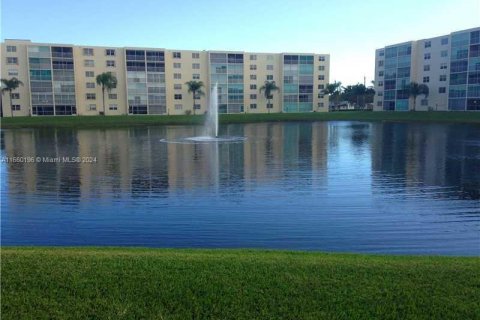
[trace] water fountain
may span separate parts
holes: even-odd
[[[213,142],[228,143],[237,143],[246,140],[246,137],[232,136],[219,136],[219,128],[218,105],[218,84],[216,83],[212,88],[210,97],[209,106],[207,112],[203,131],[201,136],[188,137],[174,140],[170,140],[162,139],[161,142],[176,143],[209,143]]]

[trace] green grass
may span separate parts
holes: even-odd
[[[321,121],[344,120],[379,121],[410,121],[443,122],[480,123],[480,112],[331,112],[329,113],[282,113],[260,114],[235,114],[221,115],[220,118],[221,123],[244,123],[263,122],[286,121]],[[56,116],[3,118],[1,124],[3,128],[61,127],[115,127],[136,126],[159,125],[193,125],[202,124],[205,116],[201,115],[194,116],[180,115],[159,116],[147,115],[135,116]]]
[[[192,250],[113,248],[7,248],[2,248],[1,259],[2,319],[478,319],[480,314],[480,267],[478,258],[456,257],[423,257],[341,254],[248,250]]]

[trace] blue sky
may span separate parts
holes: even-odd
[[[174,49],[188,49],[211,50],[217,49],[264,52],[310,52],[331,54],[331,82],[336,79],[346,85],[362,82],[365,75],[368,83],[373,79],[374,67],[374,50],[389,44],[437,36],[464,29],[480,26],[480,0],[467,0],[445,1],[441,0],[359,1],[336,0],[332,1],[282,0],[200,1],[138,0],[132,1],[110,0],[2,0],[1,39],[11,38],[30,39],[36,42],[50,42],[95,45],[159,47]]]

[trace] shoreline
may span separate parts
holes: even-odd
[[[376,122],[380,121],[391,122],[411,122],[480,124],[480,112],[425,112],[421,111],[413,112],[383,112],[361,111],[342,111],[344,112],[282,113],[258,114],[220,114],[220,124],[249,123],[272,122],[303,122],[326,121],[365,121]],[[202,125],[204,121],[204,115],[125,115],[121,116],[53,116],[1,118],[1,129],[30,128],[109,128],[143,126],[182,125]]]

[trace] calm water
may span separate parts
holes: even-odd
[[[480,255],[480,127],[470,125],[341,122],[313,123],[271,123],[223,126],[220,134],[246,136],[247,142],[235,144],[167,144],[159,141],[197,135],[202,129],[183,126],[96,130],[53,129],[31,130],[5,130],[1,132],[1,156],[96,157],[96,163],[1,163],[1,236],[3,245],[100,245],[168,247],[247,247],[359,252],[425,254]]]

